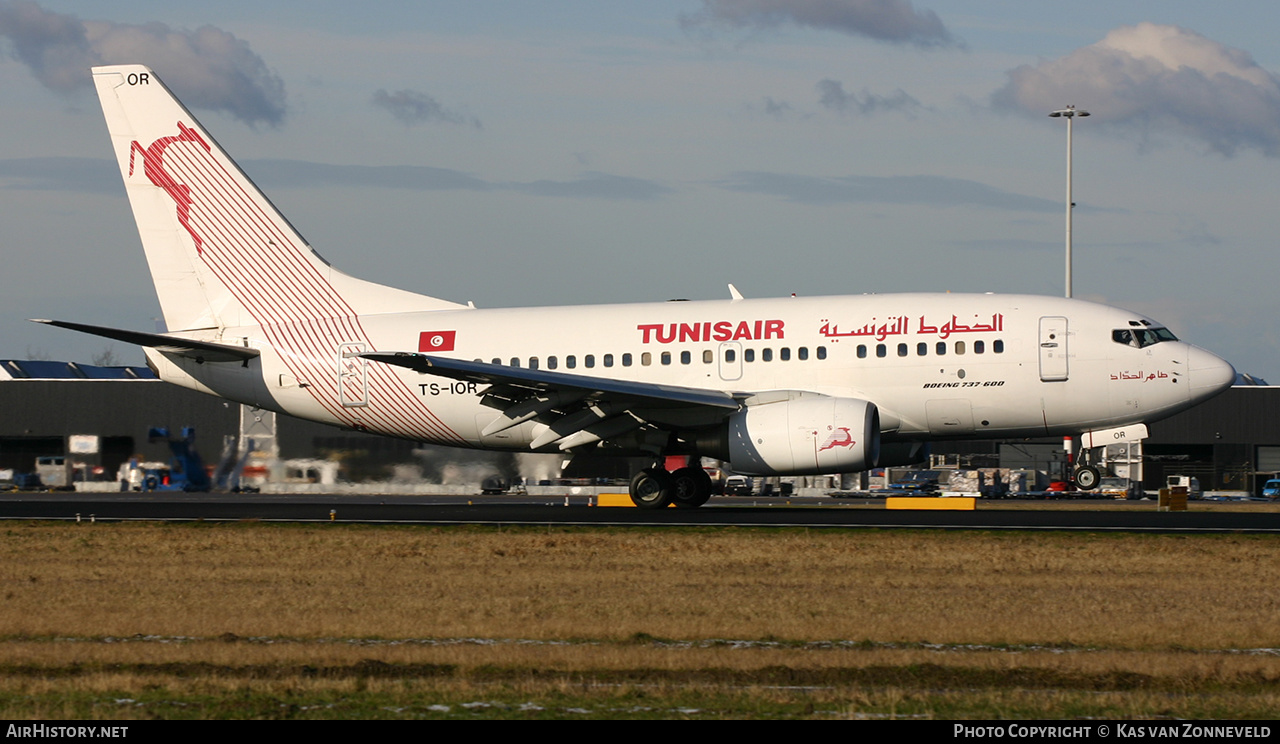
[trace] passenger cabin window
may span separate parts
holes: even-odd
[[[714,359],[714,355],[712,350],[708,349],[703,351],[702,359],[704,363],[709,364],[713,363]]]
[[[566,368],[571,369],[576,368],[576,356],[570,355],[566,356],[565,363]]]
[[[827,359],[827,351],[826,347],[819,347],[816,352],[817,359],[822,360]]]
[[[749,348],[744,350],[743,354],[744,362],[755,362],[755,350]]]
[[[586,355],[584,358],[584,366],[587,368],[594,368],[595,364],[595,359],[594,355]]]
[[[936,347],[936,354],[940,356],[947,354],[947,346],[946,342],[937,342]]]
[[[867,354],[867,347],[864,345],[859,345],[857,348],[857,358],[866,358]]]
[[[513,357],[510,361],[510,366],[514,368],[520,367],[520,359]]]
[[[691,363],[692,359],[691,352],[686,350],[681,352],[681,364],[687,365]]]
[[[993,353],[999,354],[1004,352],[1004,344],[1002,340],[995,340],[992,345],[993,349]]]
[[[897,353],[899,357],[904,357],[908,355],[909,351],[908,344],[904,343],[899,343],[897,349]]]
[[[958,355],[963,355],[965,352],[965,341],[956,341],[955,344],[955,353]]]
[[[780,361],[789,361],[791,356],[791,352],[788,347],[784,347],[780,349],[779,354]]]
[[[549,356],[547,359],[547,368],[553,370],[558,367],[558,361],[556,356]]]
[[[652,354],[649,352],[643,352],[641,355],[641,366],[650,366],[652,362]]]
[[[733,363],[736,359],[736,354],[734,349],[728,347],[724,353],[725,362],[729,363]]]
[[[539,361],[537,357],[530,357],[528,367],[535,370],[539,368]]]
[[[771,348],[766,348],[761,350],[761,361],[768,362],[772,361],[773,352]]]
[[[614,358],[612,354],[605,354],[603,357],[603,365],[606,367],[612,367],[614,364]]]
[[[806,347],[802,347],[798,349],[798,359],[801,361],[806,361],[809,356],[809,351]],[[860,347],[863,353],[858,354],[860,357],[865,356],[865,347]]]
[[[660,357],[662,365],[670,365],[672,361],[672,357],[670,352],[662,352]]]
[[[882,358],[886,357],[887,353],[887,348],[885,344],[877,344],[876,349],[876,355],[878,358]]]
[[[973,352],[976,354],[983,354],[985,350],[985,342],[981,340],[977,340],[973,342]]]
[[[927,343],[923,342],[919,342],[917,345],[917,356],[926,356],[928,352],[928,347]]]
[[[622,366],[627,367],[632,366],[633,358],[631,353],[624,353],[622,356]]]

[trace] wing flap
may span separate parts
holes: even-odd
[[[537,395],[523,400],[512,405],[509,397],[504,407],[496,406],[502,409],[502,414],[481,431],[481,437],[491,436],[547,413],[558,407],[571,405],[584,397],[581,393],[555,393],[547,395]]]
[[[367,359],[453,379],[481,383],[489,386],[480,393],[483,404],[499,411],[495,419],[482,429],[481,436],[491,436],[532,420],[545,426],[529,443],[532,451],[554,447],[566,452],[597,447],[607,442],[617,447],[620,438],[644,437],[646,431],[673,430],[669,419],[714,423],[740,409],[747,394],[629,381],[452,359],[410,352],[390,353],[373,352],[360,355]]]

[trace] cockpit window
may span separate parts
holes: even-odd
[[[1176,336],[1166,328],[1160,327],[1125,329],[1113,330],[1112,335],[1113,342],[1138,348],[1142,348],[1166,341],[1177,341]]]

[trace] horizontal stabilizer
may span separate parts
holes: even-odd
[[[201,362],[243,362],[259,356],[261,352],[252,348],[192,340],[160,334],[133,331],[62,321],[43,319],[32,319],[32,321],[151,348],[164,352],[191,358]]]

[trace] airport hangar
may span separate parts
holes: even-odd
[[[32,473],[36,457],[68,454],[71,435],[97,435],[100,451],[86,460],[100,467],[104,480],[114,480],[117,468],[135,454],[146,460],[168,461],[170,451],[164,441],[148,442],[147,433],[153,427],[165,427],[176,436],[183,427],[195,426],[196,444],[206,463],[217,463],[226,436],[236,435],[243,428],[241,405],[162,382],[146,367],[103,367],[64,362],[0,360],[0,468]],[[1280,390],[1242,375],[1234,387],[1193,409],[1149,425],[1150,435],[1141,445],[1141,480],[1148,491],[1164,486],[1167,474],[1197,477],[1203,489],[1260,492],[1263,482],[1280,471]],[[316,458],[328,451],[356,452],[372,464],[415,462],[418,444],[323,425],[279,414],[274,433],[281,458]],[[1061,438],[933,442],[934,459],[962,467],[1030,468],[1060,475],[1066,459]],[[611,458],[610,472],[567,474],[625,476],[625,462]],[[475,453],[437,448],[465,460]]]

